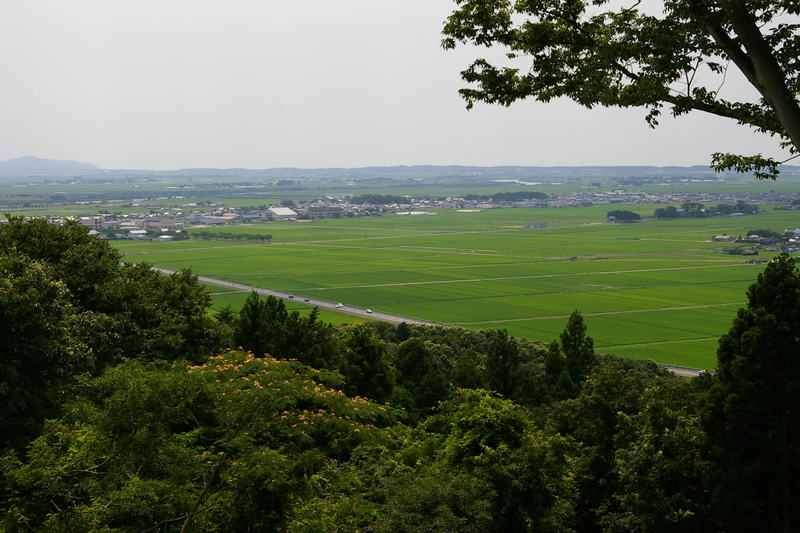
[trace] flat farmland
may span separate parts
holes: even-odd
[[[145,261],[171,269],[189,268],[202,275],[471,328],[504,328],[516,336],[545,341],[556,339],[572,310],[583,312],[598,351],[692,367],[714,368],[716,339],[728,329],[737,309],[745,302],[745,290],[764,266],[747,264],[742,257],[721,253],[727,245],[709,242],[713,234],[741,235],[758,228],[779,230],[800,225],[798,212],[769,210],[761,215],[668,221],[648,220],[635,224],[610,224],[604,221],[609,205],[580,208],[546,209],[494,209],[471,214],[448,210],[427,216],[390,216],[223,227],[225,233],[272,234],[272,244],[192,240],[167,243],[127,242],[118,245],[130,261]],[[217,295],[214,306],[241,305],[244,295]],[[617,206],[613,209],[629,209],[650,216],[656,206]],[[534,222],[546,222],[546,228],[525,229]]]

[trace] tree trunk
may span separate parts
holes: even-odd
[[[756,88],[773,108],[788,137],[796,149],[800,152],[800,109],[794,95],[787,86],[783,70],[775,58],[769,45],[761,33],[752,14],[747,11],[741,0],[719,0],[719,5],[729,20],[733,29],[747,52],[752,63],[757,80],[755,84]]]

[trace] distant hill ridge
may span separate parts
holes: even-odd
[[[5,174],[12,173],[44,173],[54,171],[71,171],[94,170],[99,170],[98,167],[92,164],[79,162],[70,160],[59,160],[45,159],[32,156],[24,156],[6,161],[0,161],[0,172]]]
[[[227,169],[203,168],[189,168],[173,170],[119,169],[102,169],[93,164],[67,160],[55,160],[26,156],[0,162],[0,176],[13,177],[79,176],[132,177],[223,177],[251,179],[256,178],[409,178],[456,178],[515,179],[555,179],[573,177],[593,178],[617,177],[694,176],[704,174],[711,178],[715,173],[711,168],[703,165],[685,166],[648,166],[644,165],[594,166],[525,166],[517,165],[495,166],[428,165],[373,166],[349,168],[310,168],[278,167],[262,169],[231,168]],[[800,176],[800,166],[783,166],[782,171],[787,176]]]

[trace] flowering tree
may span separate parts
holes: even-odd
[[[338,374],[314,370],[295,361],[256,358],[248,353],[230,351],[198,366],[149,369],[133,361],[110,369],[102,377],[88,382],[62,419],[48,423],[44,433],[32,443],[27,462],[7,465],[11,507],[5,513],[9,525],[45,528],[60,524],[70,530],[113,530],[122,523],[129,531],[274,529],[282,524],[291,499],[307,490],[308,477],[332,461],[346,459],[358,444],[385,441],[385,431],[379,428],[393,419],[390,409],[361,398],[349,398],[336,388],[342,382]]]

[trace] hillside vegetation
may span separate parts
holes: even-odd
[[[168,277],[150,271],[147,264],[120,263],[120,254],[73,223],[59,227],[12,218],[0,227],[0,347],[3,456],[0,462],[0,523],[5,531],[713,531],[791,530],[797,522],[799,465],[797,409],[800,272],[786,254],[769,263],[748,292],[748,302],[720,342],[718,374],[691,379],[676,377],[647,362],[597,355],[581,314],[572,312],[556,342],[548,344],[515,339],[506,332],[385,324],[334,326],[286,309],[282,301],[250,295],[239,313],[224,308],[215,318],[208,314],[209,295],[188,270]]]

